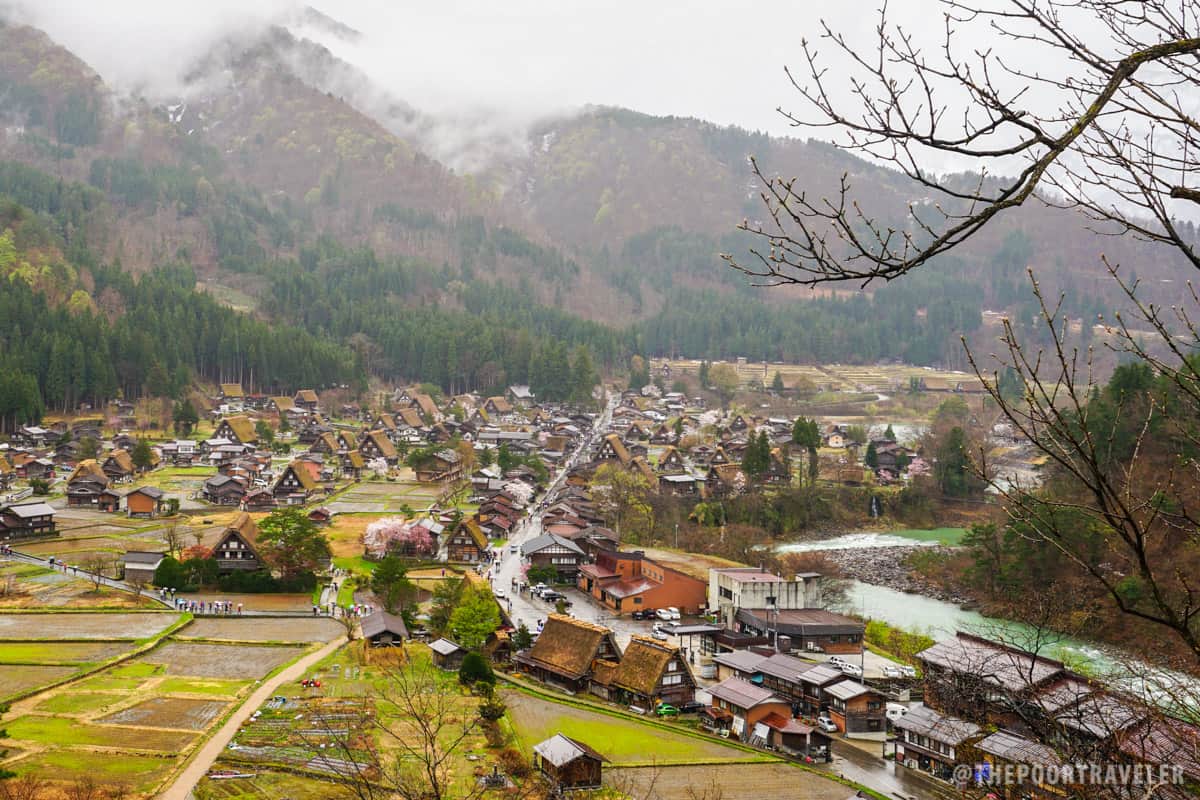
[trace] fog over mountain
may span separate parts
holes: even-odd
[[[107,83],[166,102],[196,89],[184,80],[199,59],[226,40],[250,41],[274,24],[319,44],[369,77],[340,87],[345,97],[449,164],[462,169],[479,169],[495,151],[510,153],[524,146],[530,125],[593,105],[621,106],[652,114],[690,116],[776,134],[796,133],[775,109],[795,99],[782,67],[799,63],[801,38],[817,38],[823,18],[854,36],[870,37],[877,18],[855,3],[716,2],[701,5],[588,2],[549,4],[525,0],[493,6],[462,1],[434,4],[357,1],[315,4],[315,11],[300,0],[266,0],[256,3],[128,0],[99,4],[77,0],[40,0],[15,4],[15,16],[41,29],[96,68]],[[387,111],[402,103],[424,112],[420,120]],[[904,0],[892,6],[914,6],[919,0]]]

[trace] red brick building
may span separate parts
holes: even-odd
[[[618,614],[637,610],[675,607],[686,613],[697,613],[706,606],[707,583],[647,559],[641,551],[626,552],[603,551],[596,553],[596,562],[579,566],[577,587]]]

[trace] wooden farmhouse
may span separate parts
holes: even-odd
[[[253,421],[248,417],[241,414],[223,419],[214,432],[212,439],[226,439],[231,442],[244,445],[256,445],[259,438]]]
[[[212,556],[217,562],[221,572],[252,571],[265,567],[258,550],[258,529],[253,519],[246,513],[242,511],[225,530],[212,552]]]
[[[610,629],[563,615],[551,614],[531,648],[514,655],[514,662],[540,681],[576,692],[588,690],[595,666],[599,660],[620,662],[621,652]]]
[[[651,638],[634,635],[619,662],[597,661],[591,687],[591,692],[614,702],[651,711],[661,702],[676,705],[693,702],[695,690],[695,681],[678,647],[659,642]]]

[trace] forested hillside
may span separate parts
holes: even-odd
[[[822,144],[776,138],[690,119],[652,117],[621,109],[597,109],[540,124],[523,153],[484,162],[475,174],[457,173],[420,151],[421,112],[377,87],[326,49],[277,26],[222,42],[195,65],[179,98],[147,97],[108,85],[90,67],[36,29],[12,24],[0,26],[0,268],[7,283],[0,329],[7,392],[0,405],[7,422],[113,395],[168,394],[196,378],[241,380],[255,389],[291,388],[301,384],[360,383],[367,377],[432,381],[450,392],[530,381],[554,393],[570,393],[565,375],[585,351],[599,369],[623,369],[630,354],[865,363],[885,359],[963,367],[958,334],[986,342],[983,309],[1005,311],[1023,328],[1037,313],[1025,285],[1025,267],[1034,266],[1051,294],[1067,280],[1077,287],[1066,309],[1085,332],[1117,303],[1082,222],[1057,210],[1023,209],[924,275],[896,284],[822,295],[755,289],[718,259],[721,251],[745,255],[750,241],[735,225],[762,212],[747,157],[754,154],[768,173],[803,174],[813,185],[834,187],[843,174],[870,187],[876,213],[900,219],[919,197],[898,175],[847,157]],[[1168,258],[1129,239],[1108,239],[1105,252],[1138,272],[1153,300],[1177,293]]]

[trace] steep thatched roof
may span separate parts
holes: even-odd
[[[485,551],[489,548],[490,543],[487,537],[483,532],[477,518],[472,517],[467,519],[463,522],[463,526],[471,537],[476,546]]]
[[[111,463],[116,465],[122,472],[131,473],[135,470],[130,453],[123,449],[116,449],[110,452],[104,463],[105,467]]]
[[[383,431],[372,431],[367,434],[366,438],[374,444],[384,458],[393,458],[397,457],[397,453],[393,444]]]
[[[86,459],[78,464],[67,480],[68,485],[78,480],[93,480],[105,485],[109,484],[109,479],[98,462],[94,459]]]
[[[436,418],[439,412],[437,405],[429,395],[418,393],[413,395],[412,399],[422,414],[432,419]]]
[[[622,465],[629,465],[631,457],[625,445],[617,434],[610,434],[605,437],[605,441],[609,444],[612,450],[619,460]]]
[[[568,678],[576,679],[588,673],[606,636],[611,636],[611,631],[607,628],[563,615],[550,614],[542,630],[526,658],[537,665]]]
[[[486,403],[490,403],[496,412],[504,414],[511,413],[512,407],[506,397],[497,395],[487,398]]]
[[[604,686],[612,686],[617,676],[620,666],[618,662],[602,659],[596,661],[593,666],[592,682]]]
[[[669,662],[678,656],[678,648],[664,644],[649,638],[634,635],[622,658],[613,682],[616,686],[644,696],[653,695],[661,677]],[[683,659],[677,659],[681,664]]]
[[[258,440],[258,435],[253,422],[246,415],[235,415],[224,419],[239,442],[243,444],[256,443]]]
[[[258,551],[259,545],[259,534],[257,526],[251,516],[245,512],[241,512],[226,528],[214,550],[219,550],[222,543],[232,534],[236,534],[249,546],[255,557],[261,559],[261,556]]]
[[[418,429],[425,427],[425,423],[421,416],[420,412],[415,408],[410,407],[400,410],[399,414],[403,422],[411,428]]]
[[[293,473],[304,489],[309,492],[317,490],[319,488],[309,468],[302,462],[298,460],[293,460],[280,475],[279,481],[282,481],[289,471]]]

